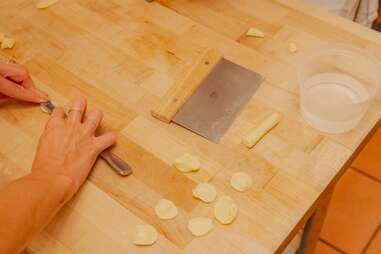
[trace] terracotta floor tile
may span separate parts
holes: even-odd
[[[323,239],[349,254],[359,254],[363,250],[371,236],[374,232],[381,221],[381,184],[349,168],[337,185],[334,192],[323,227],[321,235]]]
[[[353,167],[354,167],[369,174],[369,175],[373,176],[381,181],[381,158],[380,160],[381,152],[381,128],[379,128],[374,135],[370,140],[368,143],[360,153],[353,163]]]
[[[365,254],[380,254],[381,252],[381,230],[379,230],[376,236],[373,240],[371,244]]]
[[[315,253],[316,254],[341,254],[341,253],[337,251],[328,245],[321,241],[319,241],[316,248]]]

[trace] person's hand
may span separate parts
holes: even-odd
[[[36,89],[32,80],[26,68],[16,63],[7,63],[0,60],[0,101],[7,100],[5,99],[13,98],[25,101],[39,103],[47,101],[48,99],[47,95]]]
[[[102,119],[102,113],[99,111],[92,111],[84,117],[86,109],[86,101],[82,96],[73,101],[67,117],[65,117],[65,111],[60,107],[56,107],[47,123],[44,131],[40,139],[32,169],[31,175],[35,175],[38,178],[44,178],[49,179],[50,177],[65,176],[69,178],[72,182],[71,189],[68,194],[69,198],[76,192],[86,179],[98,156],[102,151],[114,144],[116,139],[115,135],[111,133],[107,133],[96,137],[95,132]]]

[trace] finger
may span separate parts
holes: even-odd
[[[39,94],[32,90],[27,89],[6,79],[2,77],[0,77],[0,92],[5,95],[9,97],[10,97],[25,101],[40,103],[45,101],[39,96]]]
[[[0,64],[0,75],[4,77],[6,77],[15,73],[15,70],[17,65],[13,63],[10,63],[5,61],[1,61]]]
[[[11,98],[6,96],[4,96],[0,94],[0,106],[3,104],[10,102],[14,99]]]
[[[2,76],[13,81],[17,83],[21,83],[26,79],[30,78],[30,76],[27,69],[23,66],[19,64],[15,63],[7,63],[2,69]]]
[[[22,79],[21,85],[26,88],[35,88],[34,82],[33,82],[32,78],[28,75],[23,81]]]
[[[65,117],[65,113],[63,108],[58,106],[57,107],[56,106],[50,116],[50,119],[57,118],[59,118],[64,119]]]
[[[52,113],[51,114],[49,119],[46,125],[46,128],[49,128],[53,126],[58,123],[63,123],[64,121],[65,116],[65,112],[63,108],[61,107],[55,107]]]
[[[98,155],[99,154],[106,149],[111,146],[116,142],[116,135],[113,133],[108,133],[104,134],[95,138],[95,141],[94,148]]]
[[[43,99],[43,102],[47,102],[49,99],[49,98],[48,94],[34,87],[30,87],[32,88],[26,88],[34,92],[39,96],[42,101]]]
[[[74,100],[73,101],[71,106],[68,112],[68,120],[71,122],[82,122],[82,119],[85,112],[87,103],[85,98],[83,97],[79,97]]]
[[[21,69],[21,66],[19,71],[18,69],[19,74],[17,75],[15,74],[6,78],[7,79],[16,83],[29,90],[30,90],[39,96],[41,100],[45,101],[44,102],[49,100],[49,98],[47,94],[41,91],[36,88],[34,83],[32,79],[26,69],[22,67]]]
[[[22,81],[21,86],[34,92],[40,96],[41,100],[43,100],[45,102],[49,100],[49,97],[45,92],[41,91],[35,87],[35,85],[32,79],[28,74],[26,78]]]
[[[85,131],[91,135],[95,135],[94,134],[100,123],[102,121],[103,115],[101,111],[96,110],[89,113],[84,122],[84,127]]]

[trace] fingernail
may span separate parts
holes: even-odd
[[[49,98],[48,94],[40,90],[36,89],[31,89],[35,92],[33,93],[36,93],[39,98],[39,102],[45,102],[49,100]]]
[[[41,95],[40,94],[39,99],[40,104],[41,102],[45,102],[49,101],[49,97],[45,95],[43,95],[45,96]]]

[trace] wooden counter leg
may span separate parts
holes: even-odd
[[[315,211],[312,215],[308,220],[304,228],[302,239],[300,246],[296,254],[314,254],[316,246],[319,240],[320,233],[325,219],[328,207],[333,192],[333,188],[332,186],[328,192],[322,197]]]

